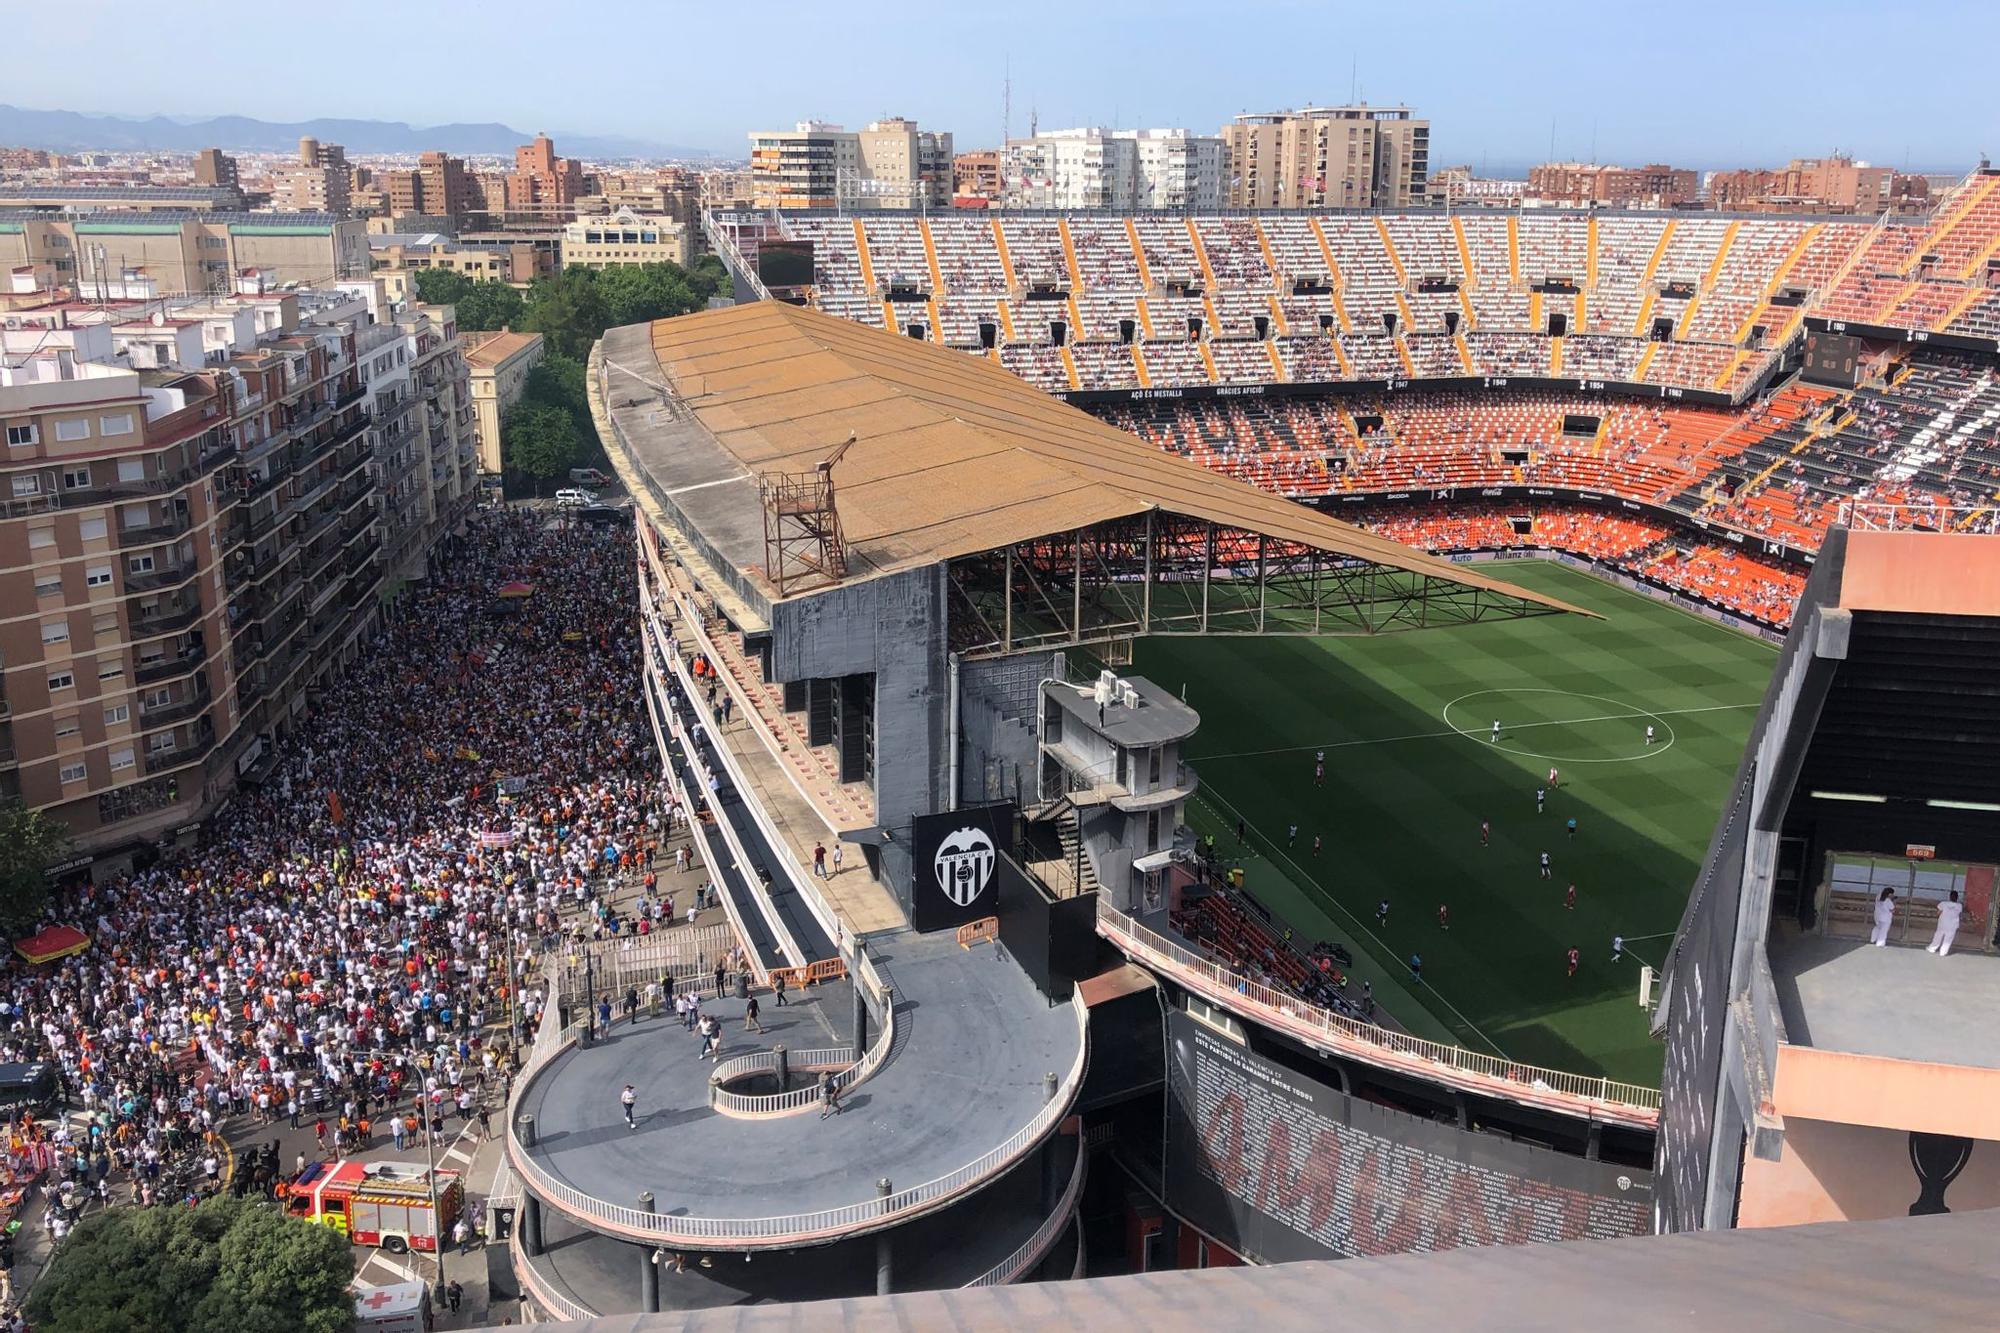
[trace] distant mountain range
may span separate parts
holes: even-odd
[[[162,116],[138,118],[26,109],[0,103],[0,145],[60,151],[192,151],[207,147],[250,152],[293,152],[302,136],[342,145],[353,155],[407,154],[436,149],[458,155],[507,155],[534,136],[498,123],[459,123],[427,127],[373,120],[321,119],[281,124],[238,115],[200,119]],[[705,150],[629,137],[551,132],[559,151],[567,156],[597,159],[642,158],[696,159],[715,156]]]

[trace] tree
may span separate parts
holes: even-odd
[[[521,322],[527,304],[521,292],[503,282],[488,280],[469,284],[466,291],[454,301],[460,330],[481,331],[513,327]]]
[[[537,494],[547,480],[565,476],[570,468],[578,466],[579,435],[572,417],[560,408],[540,403],[521,402],[508,412],[502,425],[503,467],[535,479]]]
[[[733,281],[726,267],[718,256],[711,253],[699,256],[689,273],[689,283],[702,299],[704,306],[709,298],[719,295],[728,296],[733,293]]]
[[[703,306],[706,301],[688,284],[686,272],[670,262],[607,268],[598,275],[597,288],[605,303],[610,327],[646,322],[687,313]]]
[[[69,845],[68,829],[40,812],[14,804],[0,804],[0,929],[13,936],[25,933],[37,923],[48,900],[47,868],[66,857]]]
[[[522,401],[539,403],[560,408],[573,416],[588,420],[589,411],[586,389],[586,368],[582,362],[564,355],[553,354],[546,356],[530,370],[523,387]]]
[[[610,324],[607,306],[597,287],[597,274],[588,268],[570,268],[537,279],[530,289],[522,327],[543,334],[551,352],[582,361],[588,354],[590,347]]]
[[[203,1201],[198,1207],[113,1208],[80,1222],[29,1294],[25,1314],[40,1333],[344,1333],[353,1326],[350,1245],[337,1232],[288,1215],[260,1200],[224,1195]]]
[[[455,271],[447,269],[426,268],[413,270],[413,283],[418,300],[427,304],[456,304],[463,299],[474,285],[470,279]]]

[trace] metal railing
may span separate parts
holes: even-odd
[[[1079,1000],[1071,1000],[1079,1048],[1070,1068],[1054,1094],[1029,1122],[988,1152],[947,1174],[887,1196],[814,1212],[756,1218],[708,1218],[673,1215],[606,1203],[556,1179],[520,1145],[518,1107],[525,1092],[550,1061],[578,1037],[582,1022],[561,1029],[550,1050],[543,1050],[540,1038],[517,1084],[505,1141],[506,1159],[528,1187],[547,1204],[598,1229],[645,1241],[676,1241],[693,1244],[718,1241],[758,1243],[761,1248],[785,1247],[862,1230],[873,1230],[937,1206],[972,1183],[991,1176],[1017,1160],[1056,1127],[1083,1079],[1088,1053],[1088,1013]]]
[[[563,1320],[587,1320],[599,1318],[599,1314],[569,1298],[544,1281],[523,1248],[525,1242],[517,1225],[510,1244],[513,1268],[527,1294],[550,1315]]]
[[[998,1265],[965,1286],[982,1287],[1012,1283],[1041,1259],[1060,1234],[1075,1218],[1075,1210],[1085,1179],[1089,1152],[1079,1133],[1076,1162],[1063,1194],[1050,1214],[1027,1240]]]
[[[1403,1067],[1423,1076],[1447,1075],[1477,1086],[1475,1090],[1516,1100],[1565,1098],[1581,1100],[1630,1120],[1655,1122],[1660,1105],[1659,1090],[1613,1080],[1530,1065],[1386,1029],[1333,1013],[1300,997],[1242,977],[1155,932],[1099,898],[1098,932],[1141,961],[1168,971],[1225,1008],[1249,1008],[1262,1021],[1310,1030],[1311,1039],[1371,1062]]]

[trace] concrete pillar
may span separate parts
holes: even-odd
[[[640,1262],[641,1289],[640,1302],[642,1313],[655,1313],[659,1311],[659,1266],[655,1247],[648,1245],[635,1246]],[[641,1212],[651,1214],[656,1212],[655,1197],[651,1191],[641,1191],[638,1196],[638,1207]]]
[[[1059,1134],[1045,1141],[1041,1150],[1041,1212],[1045,1217],[1054,1209],[1062,1191],[1063,1183],[1060,1178],[1060,1156],[1059,1147],[1063,1136]],[[1080,1141],[1077,1148],[1081,1151],[1082,1146]]]
[[[537,1134],[535,1117],[530,1114],[525,1114],[519,1117],[518,1126],[518,1135],[523,1146],[527,1148],[535,1148],[537,1141]]]
[[[878,1233],[876,1240],[876,1295],[887,1296],[893,1291],[893,1255],[892,1232],[886,1231]],[[890,1178],[884,1177],[877,1181],[878,1194],[883,1201],[884,1213],[888,1211],[888,1200],[894,1189]]]
[[[773,1046],[773,1053],[775,1060],[775,1075],[777,1086],[777,1092],[781,1094],[789,1090],[789,1079],[788,1048],[783,1043]]]
[[[1059,1078],[1052,1070],[1044,1074],[1045,1102],[1052,1102],[1056,1097],[1059,1084]]]
[[[1585,1158],[1592,1161],[1600,1160],[1601,1154],[1602,1124],[1594,1121],[1588,1125]]]
[[[869,1019],[865,995],[858,973],[850,976],[853,1004],[853,1058],[858,1061],[864,1056],[868,1046],[868,1029]]]
[[[521,1205],[520,1222],[523,1250],[531,1258],[540,1256],[543,1252],[543,1241],[541,1221],[541,1206],[538,1198],[524,1192]]]

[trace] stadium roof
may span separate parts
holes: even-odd
[[[634,452],[667,494],[695,488],[754,491],[758,474],[810,472],[853,432],[858,440],[832,471],[851,577],[894,573],[1158,510],[1567,612],[1578,609],[1425,554],[1155,448],[1034,388],[994,362],[785,303],[766,301],[657,321],[649,332],[659,371],[724,457],[693,461],[685,438]],[[760,528],[758,548],[733,553],[741,567],[762,559]]]
[[[2000,545],[1984,534],[1951,534],[1852,530],[1847,533],[1838,604],[1842,609],[1958,616],[2000,616]]]
[[[1133,1276],[981,1287],[843,1300],[610,1317],[550,1325],[576,1333],[775,1333],[859,1329],[953,1329],[963,1333],[1040,1328],[1079,1330],[1218,1330],[1255,1327],[1267,1333],[1318,1332],[1326,1328],[1534,1330],[1595,1327],[1639,1331],[1755,1328],[1762,1331],[1955,1329],[1990,1326],[2000,1212],[1974,1210],[1931,1216],[1550,1244],[1495,1245],[1428,1254],[1157,1272]]]

